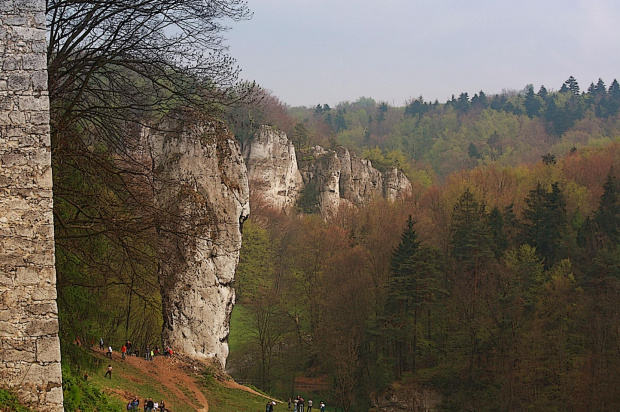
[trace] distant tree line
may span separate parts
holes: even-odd
[[[559,157],[584,145],[604,143],[614,139],[619,132],[616,120],[620,109],[620,84],[614,79],[608,87],[601,78],[582,92],[575,78],[569,77],[556,92],[541,86],[537,91],[529,84],[521,91],[507,91],[490,96],[481,91],[471,96],[467,93],[460,93],[444,103],[426,101],[420,96],[398,107],[363,96],[354,102],[342,102],[334,107],[321,103],[313,107],[289,107],[266,92],[264,100],[236,112],[236,122],[230,126],[241,141],[248,140],[263,123],[274,125],[286,132],[302,155],[310,147],[318,144],[327,148],[342,145],[361,156],[376,156],[378,149],[384,159],[404,159],[408,166],[404,167],[411,180],[419,180],[422,185],[435,178],[443,178],[453,172],[495,162],[505,166],[516,166],[522,163],[534,163],[547,154]],[[241,127],[248,122],[254,124],[254,128]],[[399,160],[400,166],[394,163],[386,165],[403,167],[403,162]]]

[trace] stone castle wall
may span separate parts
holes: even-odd
[[[63,411],[63,402],[56,297],[56,275],[54,265],[54,239],[52,205],[52,180],[49,125],[49,102],[47,90],[45,10],[45,0],[0,0],[0,386],[9,388],[34,409],[41,411]]]

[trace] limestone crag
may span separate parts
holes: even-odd
[[[383,196],[383,179],[382,175],[377,169],[373,168],[370,160],[360,158],[351,154],[347,149],[340,147],[335,151],[341,166],[341,174],[340,185],[342,198],[347,199],[357,206],[361,206],[367,204],[372,199]]]
[[[187,112],[181,119],[167,121],[156,129],[145,130],[144,135],[153,158],[155,168],[156,204],[164,214],[159,229],[160,280],[162,292],[162,307],[164,320],[163,341],[175,350],[202,361],[215,361],[224,368],[228,352],[229,321],[234,301],[233,281],[241,244],[241,225],[249,213],[249,193],[246,169],[238,145],[232,135],[222,125]]]
[[[317,204],[322,216],[328,219],[336,214],[340,208],[353,206],[360,207],[367,205],[374,199],[383,198],[393,201],[404,199],[412,194],[412,186],[406,176],[395,168],[388,171],[384,177],[381,172],[374,168],[369,160],[360,158],[351,153],[347,149],[340,147],[335,150],[326,150],[319,146],[312,148],[312,160],[304,162],[300,169],[306,187],[310,187],[317,192]]]
[[[313,160],[309,161],[304,161],[302,168],[302,174],[305,186],[312,193],[311,200],[315,202],[318,209],[325,218],[329,218],[335,214],[341,206],[350,205],[350,202],[342,197],[341,180],[342,167],[340,159],[335,151],[327,151],[320,146],[315,146],[311,150]]]
[[[413,190],[411,182],[409,180],[403,172],[394,167],[385,172],[384,177],[384,185],[383,183],[384,197],[388,200],[393,201],[402,200],[411,195]]]
[[[243,154],[248,170],[248,175],[251,193],[262,199],[268,205],[277,209],[288,211],[294,207],[303,185],[302,177],[298,169],[295,149],[292,143],[288,139],[285,133],[276,130],[268,126],[262,126],[250,143],[245,145],[243,149]]]
[[[264,125],[252,140],[245,142],[244,155],[248,168],[250,187],[251,192],[273,207],[283,210],[290,210],[302,196],[304,202],[310,202],[327,220],[343,207],[362,206],[366,205],[374,199],[383,198],[393,201],[405,199],[412,194],[412,185],[405,175],[395,168],[388,170],[384,175],[378,170],[374,168],[369,160],[360,158],[341,146],[335,150],[327,150],[320,146],[311,147],[309,158],[298,163],[294,147],[285,134]]]
[[[45,13],[45,1],[1,0],[0,5],[0,387],[7,387],[16,392],[21,401],[38,411],[63,411],[63,401],[58,319],[56,300],[56,274],[55,270],[52,187],[49,123],[49,101],[47,89]]]

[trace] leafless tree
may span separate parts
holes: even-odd
[[[116,313],[108,318],[115,328],[128,331],[136,309],[147,309],[156,316],[159,309],[156,250],[153,240],[157,223],[161,218],[152,201],[152,164],[137,154],[141,125],[154,126],[160,118],[187,108],[215,118],[249,94],[254,86],[238,82],[239,71],[224,44],[225,20],[240,20],[252,17],[244,0],[47,0],[49,90],[51,111],[52,157],[54,173],[55,223],[57,245],[59,297],[62,307],[73,310],[64,318],[73,321],[88,315],[84,309],[95,306],[93,299],[105,300],[114,295]],[[120,305],[118,299],[124,297],[125,305]]]

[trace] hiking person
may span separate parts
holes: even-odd
[[[292,399],[290,398],[288,399],[288,403],[287,410],[290,411],[291,409]]]
[[[130,400],[130,403],[129,401],[126,407],[127,410],[133,410],[133,404]]]
[[[108,352],[106,353],[106,357],[107,355],[111,360],[112,358],[112,354],[113,350],[111,345],[109,346],[108,347]]]
[[[122,359],[126,359],[127,349],[126,345],[124,345],[121,347]]]
[[[326,406],[324,402],[322,400],[319,405],[320,407],[320,412],[325,412],[325,408]]]
[[[300,397],[299,404],[299,412],[304,412],[304,410],[305,402],[303,397]]]
[[[134,410],[138,410],[139,405],[140,403],[139,398],[136,397],[132,402],[132,403]]]
[[[268,401],[266,405],[266,409],[265,412],[273,412],[273,406],[271,401]]]
[[[154,405],[154,401],[153,403],[152,398],[148,398],[147,407],[147,411],[153,411]]]
[[[104,350],[104,342],[103,338],[100,338],[99,345],[100,350]]]
[[[164,400],[161,400],[159,405],[160,407],[161,412],[166,412]]]
[[[294,412],[300,412],[298,411],[299,403],[299,395],[296,399],[295,397],[294,404]]]
[[[106,374],[105,373],[104,378],[108,376],[109,374],[109,379],[111,379],[112,373],[112,365],[110,364],[109,363],[108,368]]]
[[[313,411],[312,410],[313,401],[312,400],[308,400],[308,407],[307,411],[309,412]]]
[[[149,361],[151,359],[149,359],[151,351],[150,352],[150,347],[151,346],[147,345],[145,355],[145,360]]]

